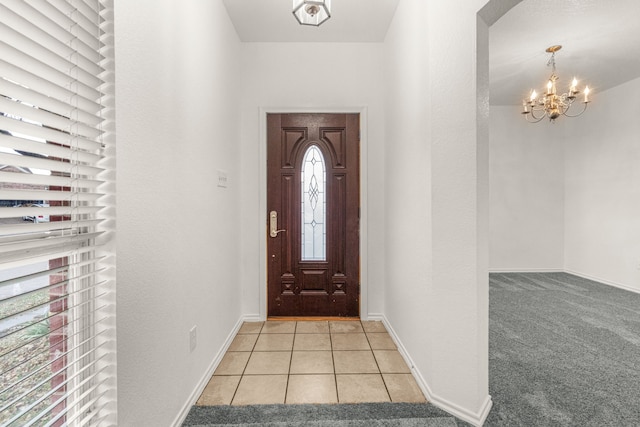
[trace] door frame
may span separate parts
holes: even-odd
[[[260,289],[259,295],[260,319],[266,320],[267,314],[267,214],[267,114],[310,113],[326,113],[331,114],[356,113],[360,115],[360,210],[359,233],[360,263],[360,306],[359,310],[361,320],[368,320],[368,237],[367,233],[368,225],[368,206],[367,202],[368,188],[367,174],[368,170],[368,106],[333,108],[329,107],[260,107],[259,111],[260,129],[260,167],[259,171],[260,179],[259,209],[260,255],[259,273]]]

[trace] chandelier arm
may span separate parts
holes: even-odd
[[[541,121],[546,115],[546,113],[544,114],[540,117],[539,118],[534,115],[532,111],[530,114],[525,114],[525,120],[530,123],[537,123]],[[530,115],[533,119],[534,120],[530,120],[529,117]]]
[[[536,110],[538,111],[542,111],[542,115],[538,117],[535,114],[536,109],[535,111],[532,107],[530,114],[524,115],[527,116],[532,115],[530,116],[534,119],[533,120],[529,120],[528,117],[525,117],[526,120],[531,123],[536,123],[540,121],[545,117],[547,116],[546,111],[542,110]]]
[[[569,111],[569,109],[565,110],[565,111],[563,114],[564,116],[569,117],[577,117],[581,115],[585,112],[587,108],[588,102],[583,102],[584,106],[581,112],[577,114],[573,115],[567,114],[567,111]],[[571,105],[573,105],[572,103]]]

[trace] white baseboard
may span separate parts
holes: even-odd
[[[361,320],[366,321],[380,321],[384,323],[386,326],[384,314],[378,313],[368,313],[364,318],[361,314]]]
[[[190,410],[204,390],[212,376],[225,354],[230,345],[246,318],[246,316],[242,316],[234,326],[232,330],[228,335],[223,345],[214,358],[185,403],[176,417],[170,425],[174,427],[178,427],[182,425]]]
[[[553,272],[563,272],[566,270],[555,268],[489,268],[489,273],[532,273]]]
[[[429,402],[450,414],[475,426],[482,426],[491,409],[492,405],[491,395],[487,395],[483,404],[478,412],[474,413],[454,403],[440,397],[433,392],[419,370],[416,366],[402,343],[384,315],[380,314],[369,315],[370,320],[381,320],[398,348],[398,350],[409,367],[413,376],[421,390]]]
[[[566,273],[597,282],[600,283],[621,289],[635,293],[640,293],[640,289],[635,288],[622,284],[590,275],[575,271],[571,270],[564,270]]]
[[[242,319],[242,322],[257,322],[263,321],[267,320],[260,315],[261,314],[252,314],[250,315],[244,315]]]

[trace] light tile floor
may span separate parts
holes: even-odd
[[[199,399],[197,405],[236,405],[286,403],[291,404],[315,403],[408,402],[427,402],[382,322],[371,321],[268,321],[244,323]]]

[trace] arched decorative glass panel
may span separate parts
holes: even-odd
[[[320,150],[316,145],[312,145],[306,150],[303,160],[301,174],[301,192],[302,200],[301,204],[302,238],[302,252],[301,260],[306,261],[326,261],[326,170],[324,158]]]

